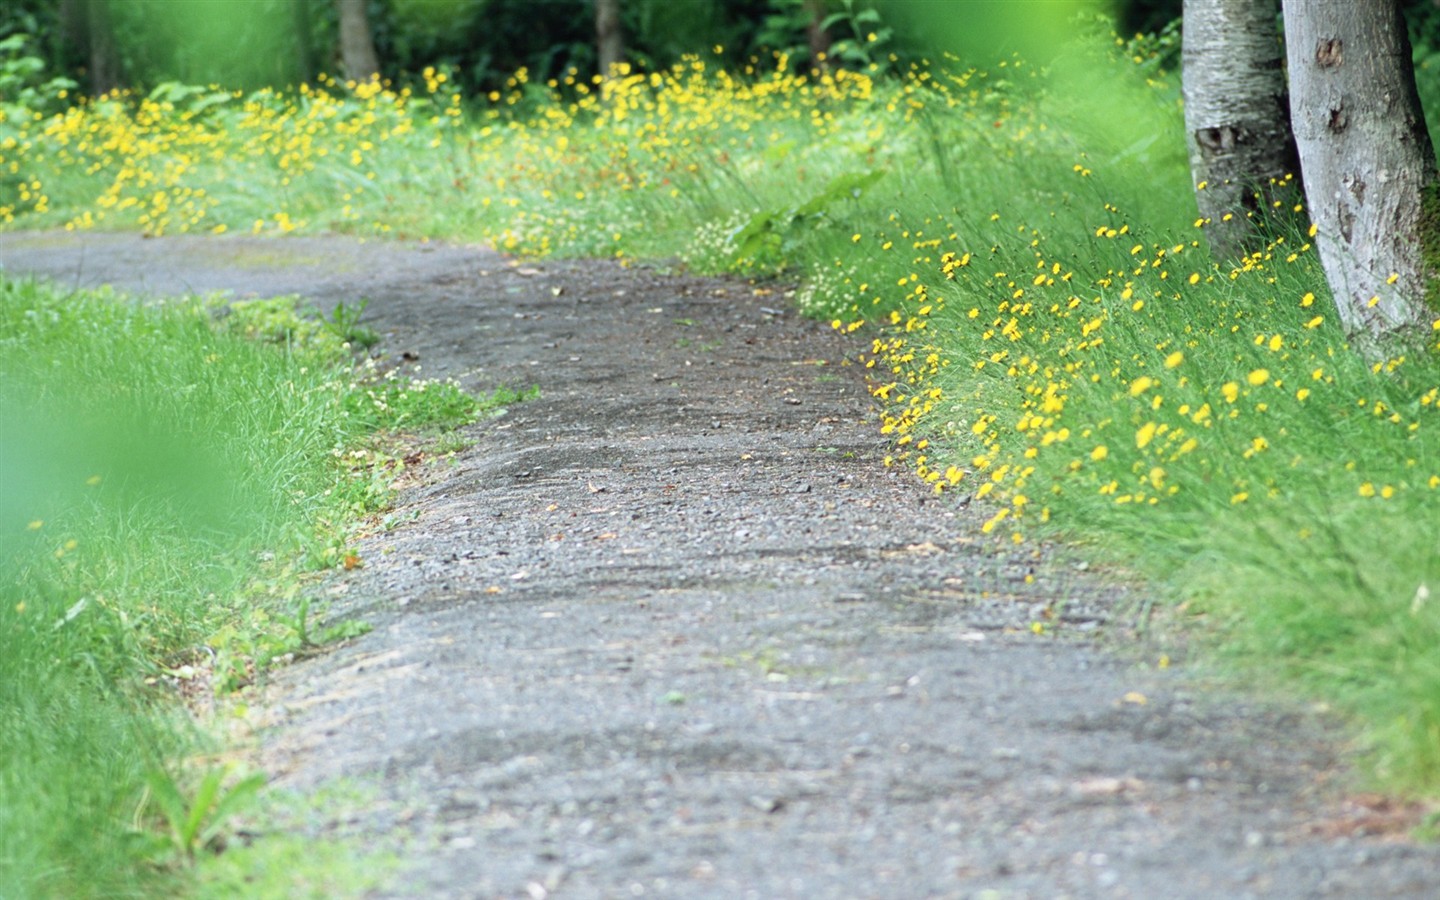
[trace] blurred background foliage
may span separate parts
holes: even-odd
[[[813,66],[818,28],[828,65],[879,73],[907,68],[912,61],[945,53],[984,65],[1011,52],[1043,62],[1079,24],[1109,26],[1126,38],[1142,33],[1169,36],[1149,47],[1166,69],[1178,66],[1180,0],[1055,0],[1038,16],[1036,5],[1008,0],[610,0],[618,6],[628,63],[641,70],[664,69],[689,54],[723,53],[732,69],[743,69],[753,59],[765,70],[781,59],[793,70]],[[0,6],[0,102],[46,113],[80,96],[126,87],[146,92],[167,81],[244,90],[290,86],[344,73],[337,0],[8,0]],[[592,77],[597,70],[596,7],[607,0],[363,0],[382,76],[398,84],[419,83],[427,66],[444,71],[463,94],[500,90],[516,71],[525,70],[530,82]],[[1440,68],[1440,4],[1435,0],[1404,0],[1419,68]],[[1440,80],[1421,77],[1422,87],[1440,91]],[[1421,97],[1431,109],[1440,97]]]
[[[145,90],[169,81],[247,89],[293,85],[342,72],[336,4],[330,0],[7,0],[0,8],[0,39],[16,38],[7,55],[40,63],[49,78],[70,78],[86,94],[123,86]],[[1051,5],[1037,18],[1034,5],[996,0],[618,0],[628,62],[644,70],[667,67],[688,53],[709,53],[722,46],[733,65],[756,57],[768,67],[779,52],[796,68],[811,65],[812,30],[823,22],[832,64],[889,70],[942,48],[964,58],[967,50],[984,51],[985,62],[1012,50],[1032,58],[1061,43],[1051,31],[1068,27]],[[445,68],[466,94],[497,89],[518,69],[527,69],[531,80],[563,78],[568,69],[588,78],[596,69],[595,25],[597,0],[366,0],[369,25],[384,77],[405,83],[429,66]],[[1062,0],[1065,13],[1107,16],[1121,35],[1159,31],[1179,16],[1182,0]],[[1440,19],[1434,0],[1406,0],[1417,30],[1416,47],[1436,55],[1435,27]],[[0,84],[2,98],[14,103],[17,86]]]
[[[336,4],[331,0],[8,0],[0,8],[0,52],[7,75],[0,75],[0,101],[18,102],[20,90],[63,79],[49,94],[73,88],[91,95],[117,88],[151,89],[168,81],[243,89],[296,85],[343,72]],[[739,66],[756,57],[769,69],[777,52],[795,69],[813,65],[814,29],[821,24],[832,65],[887,71],[943,51],[983,65],[1014,51],[1035,60],[1060,45],[1078,17],[1112,23],[1121,36],[1160,32],[1180,17],[1182,0],[1050,0],[1040,5],[1007,0],[618,0],[628,63],[648,71],[668,67],[687,53],[712,53],[717,48]],[[467,95],[499,88],[519,69],[526,69],[531,82],[564,77],[569,70],[586,79],[596,71],[595,24],[596,0],[365,0],[370,30],[384,76],[402,84],[416,80],[427,66],[444,69]],[[1405,0],[1418,63],[1440,66],[1440,9],[1435,0]],[[1168,65],[1178,65],[1178,41],[1172,43]]]

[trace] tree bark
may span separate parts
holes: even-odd
[[[614,74],[614,69],[624,61],[625,45],[620,13],[620,0],[595,0],[595,22],[598,70],[601,76],[607,78]]]
[[[109,0],[84,0],[84,24],[91,94],[98,97],[123,86],[121,60],[110,13]]]
[[[295,64],[297,69],[297,82],[308,83],[316,76],[316,70],[309,0],[290,0],[290,10],[294,27]]]
[[[1199,209],[1214,257],[1231,260],[1264,245],[1263,218],[1278,203],[1288,210],[1301,195],[1296,178],[1299,166],[1291,133],[1277,21],[1278,0],[1185,0],[1182,37],[1184,110],[1190,163]]]
[[[336,0],[339,29],[339,39],[342,63],[346,78],[358,82],[367,81],[379,75],[379,64],[367,11],[367,0]]]
[[[1309,212],[1317,231],[1316,245],[1343,324],[1352,337],[1382,338],[1411,330],[1428,320],[1426,298],[1437,275],[1436,160],[1418,100],[1407,32],[1397,0],[1338,2],[1331,0],[1284,0],[1294,130],[1304,175]]]
[[[60,37],[63,41],[75,50],[77,56],[84,56],[88,51],[88,13],[84,0],[59,0],[57,8],[57,19]]]
[[[828,56],[832,43],[831,36],[825,28],[826,8],[825,0],[804,0],[804,9],[808,12],[806,31],[811,64],[816,68],[825,68],[829,66]]]

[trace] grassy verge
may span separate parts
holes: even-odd
[[[1299,205],[1269,211],[1270,248],[1233,266],[1210,259],[1190,192],[1176,79],[1159,69],[1153,41],[1077,48],[1042,71],[1011,58],[984,69],[933,67],[882,80],[851,72],[719,71],[705,58],[611,83],[605,102],[583,81],[532,86],[520,73],[503,93],[462,101],[435,72],[420,92],[326,86],[289,97],[267,92],[245,98],[208,92],[96,103],[47,120],[10,116],[0,133],[14,198],[0,215],[19,224],[282,232],[302,228],[478,238],[519,253],[673,257],[698,270],[801,276],[800,305],[851,332],[869,322],[867,364],[896,463],[943,491],[969,491],[989,505],[985,531],[1016,544],[1055,534],[1128,561],[1184,609],[1210,646],[1244,672],[1331,704],[1357,722],[1376,781],[1414,794],[1440,794],[1440,612],[1428,586],[1440,577],[1435,501],[1440,498],[1440,362],[1431,333],[1381,359],[1362,359],[1345,344]]]
[[[217,320],[203,301],[144,308],[107,294],[63,294],[38,284],[0,279],[0,458],[0,710],[0,880],[6,897],[142,897],[185,891],[193,859],[220,838],[234,816],[252,813],[259,780],[204,757],[214,742],[181,713],[169,684],[193,680],[198,667],[235,686],[270,658],[325,633],[306,624],[304,572],[342,563],[347,524],[383,503],[390,477],[382,466],[356,466],[356,452],[373,462],[372,435],[387,428],[451,424],[472,419],[481,404],[451,385],[359,380],[338,335],[294,316],[294,299],[268,302]],[[243,335],[248,329],[286,338],[286,346],[270,346]],[[355,632],[357,622],[330,626],[332,637]]]

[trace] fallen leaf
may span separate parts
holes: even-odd
[[[892,558],[904,556],[930,556],[942,554],[946,551],[942,548],[929,540],[921,543],[912,544],[898,548],[882,550],[881,555],[887,558]]]
[[[361,558],[356,554],[352,553],[344,556],[342,561],[343,567],[347,570],[352,570],[361,567],[363,564]]]
[[[1137,792],[1143,790],[1145,786],[1143,782],[1133,777],[1106,777],[1102,776],[1083,779],[1069,786],[1072,792],[1083,797],[1112,796],[1129,792]]]
[[[1126,693],[1122,698],[1123,703],[1138,705],[1144,705],[1148,704],[1148,699],[1143,693],[1132,691]]]

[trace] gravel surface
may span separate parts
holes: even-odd
[[[1120,592],[1049,551],[977,540],[982,515],[880,464],[885,451],[858,366],[844,364],[862,345],[795,316],[784,297],[733,281],[674,276],[597,261],[518,263],[481,248],[312,238],[274,240],[47,234],[0,235],[5,270],[155,293],[226,289],[238,296],[299,292],[323,305],[364,298],[391,355],[479,390],[539,385],[542,395],[466,432],[475,444],[451,463],[413,469],[386,526],[358,543],[365,567],[336,575],[326,589],[337,613],[374,623],[373,633],[273,678],[264,755],[276,782],[311,791],[346,777],[376,786],[377,802],[345,824],[383,842],[403,834],[407,865],[382,897],[1171,898],[1440,896],[1440,850],[1412,845],[1381,803],[1347,795],[1328,724],[1302,709],[1214,690],[1179,666],[1160,671],[1129,646]]]

